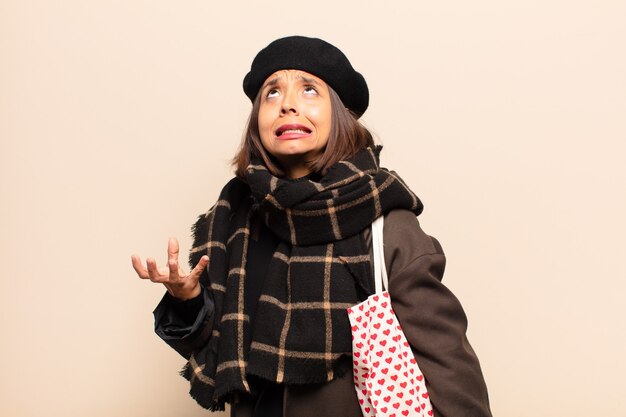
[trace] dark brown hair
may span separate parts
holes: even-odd
[[[327,144],[322,155],[310,163],[311,171],[324,175],[332,165],[341,160],[351,157],[363,148],[374,146],[373,138],[370,132],[360,123],[352,112],[346,108],[337,94],[332,88],[328,86],[331,108],[331,127]],[[258,120],[261,98],[261,92],[259,92],[254,101],[243,136],[241,144],[232,162],[237,176],[243,179],[247,167],[254,156],[261,159],[272,174],[278,176],[284,176],[284,173],[276,159],[266,151],[262,144],[258,128]]]

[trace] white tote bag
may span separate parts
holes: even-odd
[[[372,222],[372,239],[374,258],[375,282],[375,293],[359,304],[348,309],[348,313],[352,329],[354,383],[364,417],[434,416],[423,376],[392,308],[388,291],[388,280],[384,261],[383,244],[383,215]]]

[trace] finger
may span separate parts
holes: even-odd
[[[168,261],[169,274],[169,278],[170,282],[178,282],[180,279],[178,260],[177,258],[170,258]]]
[[[202,273],[205,269],[208,263],[208,257],[209,256],[205,255],[201,257],[201,258],[190,274],[190,278],[197,281],[200,277]]]
[[[176,238],[172,237],[170,237],[168,241],[168,262],[173,259],[177,261],[178,261],[179,249],[179,244]]]
[[[156,262],[153,258],[148,258],[146,261],[148,273],[150,280],[154,282],[160,282],[160,283],[168,281],[169,275],[165,274],[158,270]]]
[[[131,259],[132,265],[138,276],[142,279],[150,279],[147,269],[143,267],[143,265],[139,256],[140,255],[132,254]]]

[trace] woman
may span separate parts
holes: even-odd
[[[373,290],[370,225],[375,218],[384,214],[385,258],[393,307],[428,383],[432,406],[437,416],[490,416],[487,392],[477,359],[465,336],[467,321],[458,300],[441,283],[446,258],[438,242],[422,232],[416,219],[423,207],[419,200],[394,173],[378,167],[379,147],[375,147],[370,133],[357,121],[369,105],[368,85],[339,49],[319,39],[295,36],[275,40],[256,56],[242,86],[253,105],[241,148],[235,158],[236,177],[225,186],[217,203],[194,224],[194,244],[190,254],[191,274],[179,270],[177,241],[169,239],[167,268],[159,268],[151,257],[144,268],[139,257],[133,254],[132,265],[141,278],[164,284],[168,291],[155,311],[156,333],[189,361],[182,373],[191,383],[190,393],[202,406],[215,410],[231,402],[232,416],[362,416],[351,376],[351,332],[346,309],[367,297]]]

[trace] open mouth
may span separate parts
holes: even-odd
[[[305,126],[301,125],[295,125],[289,124],[291,125],[284,125],[280,127],[275,131],[275,136],[279,137],[283,135],[308,135],[312,131]]]

